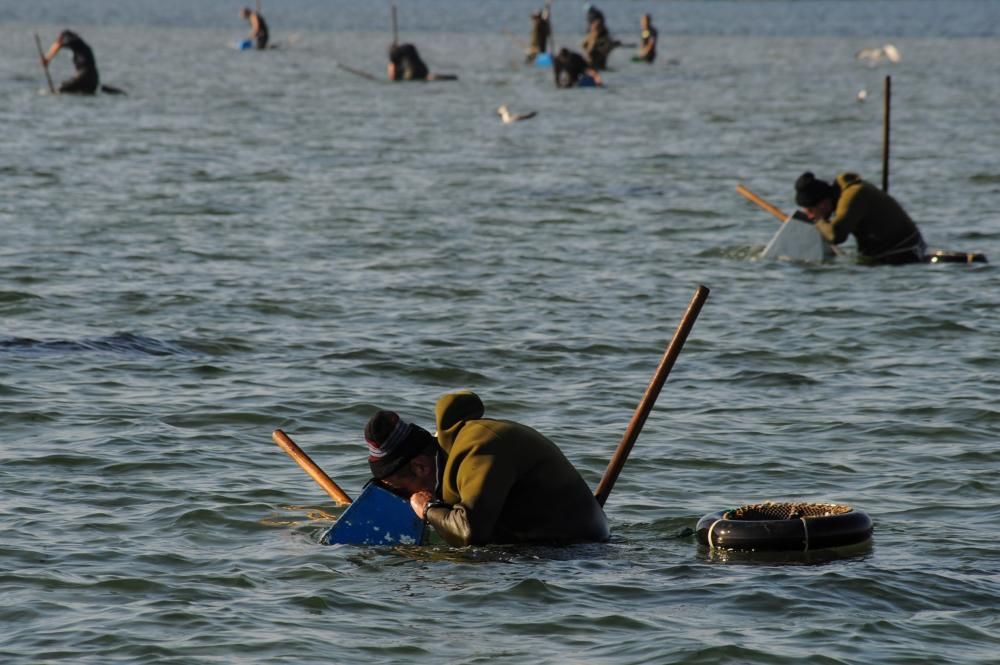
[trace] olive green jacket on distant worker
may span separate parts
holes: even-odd
[[[497,543],[560,543],[608,540],[609,532],[605,515],[584,480],[555,444],[532,428],[510,421],[483,418],[485,408],[479,397],[470,391],[446,394],[438,400],[435,411],[438,442],[446,457],[440,480],[440,497],[447,506],[432,506],[427,511],[427,521],[449,544],[461,546]]]
[[[827,241],[837,245],[844,242],[851,233],[855,236],[859,254],[866,259],[874,261],[890,261],[894,256],[912,252],[922,257],[924,249],[923,239],[916,225],[895,199],[874,185],[863,180],[856,173],[844,173],[837,176],[835,182],[840,191],[835,210],[830,220],[821,220],[816,223],[816,228]]]

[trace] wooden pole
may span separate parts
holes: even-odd
[[[45,74],[51,94],[57,94],[49,70],[48,65],[45,61],[45,56],[39,35],[36,33],[34,35],[37,49]]]
[[[398,44],[398,37],[397,14],[397,8],[395,4],[391,4],[391,20],[393,40],[392,44],[395,45],[394,46]]]
[[[708,287],[700,285],[696,290],[679,325],[662,358],[647,389],[634,414],[595,492],[595,497],[600,505],[604,505],[651,410],[664,383],[680,352],[709,293]]]
[[[891,76],[885,76],[884,91],[884,112],[883,135],[882,166],[882,188],[883,192],[889,193],[889,165],[890,143],[890,120],[891,98]]]
[[[374,81],[381,81],[375,76],[362,70],[354,68],[337,61],[336,66],[340,69],[363,78]]]
[[[550,57],[554,58],[557,54],[552,18],[551,3],[546,1],[545,5],[549,30],[549,51]]]
[[[783,222],[787,221],[788,217],[777,207],[757,195],[739,183],[735,190],[740,194],[749,200],[772,214]]]
[[[272,437],[276,444],[280,447],[314,479],[339,505],[351,504],[352,500],[318,465],[281,430],[277,429],[273,432]]]

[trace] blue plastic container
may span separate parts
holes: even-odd
[[[240,50],[245,50],[252,49],[254,45],[252,39],[244,39],[236,42],[236,48]]]
[[[387,545],[423,545],[424,535],[424,524],[413,511],[408,500],[394,494],[375,482],[369,481],[361,493],[321,538],[322,544]]]
[[[540,68],[544,68],[551,67],[553,64],[552,58],[550,54],[546,52],[543,52],[536,55],[534,60],[534,64]]]

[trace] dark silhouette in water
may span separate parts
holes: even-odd
[[[93,95],[99,90],[111,94],[124,94],[123,90],[107,85],[101,87],[95,57],[90,46],[72,30],[64,30],[53,43],[47,53],[41,57],[42,65],[46,68],[58,52],[63,48],[69,48],[73,54],[73,63],[76,69],[76,76],[60,84],[58,90],[59,94],[80,94]]]

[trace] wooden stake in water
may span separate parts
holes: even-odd
[[[595,497],[600,505],[604,505],[651,410],[664,383],[682,348],[709,293],[709,288],[699,285],[686,311],[655,372],[653,377],[624,434],[595,492]]]
[[[45,56],[39,35],[36,32],[34,36],[41,63],[43,67],[50,91],[53,94],[57,94],[49,70],[47,62],[45,60]]]
[[[883,192],[889,193],[889,164],[890,142],[890,120],[891,98],[891,76],[885,76],[884,91],[884,112],[883,135],[882,166],[882,188]]]
[[[394,3],[391,7],[391,23],[393,39],[392,43],[394,46],[398,44],[398,38],[397,15],[397,9]]]
[[[552,17],[551,6],[550,1],[545,3],[546,12],[549,28],[549,50],[550,56],[554,58],[557,53],[555,41]]]
[[[280,447],[314,479],[339,505],[352,504],[351,498],[303,451],[282,430],[278,429],[273,432],[272,437],[276,444]]]

